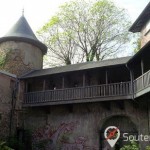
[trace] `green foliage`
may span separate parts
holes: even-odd
[[[112,1],[106,0],[92,0],[94,1],[86,0],[74,0],[66,3],[60,7],[58,13],[50,19],[48,23],[47,23],[37,32],[42,41],[48,46],[49,50],[49,55],[50,59],[54,62],[58,62],[61,64],[67,64],[80,62],[85,61],[89,61],[100,60],[108,58],[113,57],[120,51],[124,48],[124,46],[129,40],[129,34],[128,29],[130,25],[129,18],[125,10],[117,7]]]
[[[26,146],[21,142],[20,142],[16,136],[12,136],[14,137],[10,137],[8,141],[8,145],[13,148],[15,149],[24,150],[24,146]]]
[[[150,150],[150,146],[146,146],[146,150]]]
[[[11,50],[9,49],[5,49],[1,51],[0,52],[0,68],[2,68],[5,64],[7,60]]]
[[[132,141],[129,145],[125,145],[119,150],[140,150],[139,147],[139,146],[136,142]]]
[[[13,149],[7,146],[6,142],[0,142],[0,150],[13,150]]]
[[[133,41],[133,44],[135,48],[134,49],[134,53],[136,53],[140,50],[141,46],[141,40],[139,36],[134,43]]]

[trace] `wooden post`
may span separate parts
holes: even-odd
[[[46,87],[46,82],[44,78],[43,85],[43,91],[45,91]]]
[[[25,93],[29,92],[28,91],[28,83],[29,82],[25,81]]]
[[[85,77],[86,77],[84,72],[83,77],[83,87],[85,87]],[[86,93],[85,88],[83,88],[82,95],[83,93],[82,97],[85,97]]]
[[[142,76],[144,73],[144,66],[143,59],[141,59],[141,70]]]
[[[108,86],[108,70],[106,70],[105,73],[105,79],[106,85],[104,89],[104,95],[107,95],[108,93],[108,89],[109,91]]]
[[[83,87],[85,87],[85,72],[83,75]]]
[[[106,81],[105,79],[107,85],[108,83],[108,71],[106,70],[105,74],[106,78],[105,77]]]
[[[130,68],[130,75],[131,85],[131,89],[132,93],[131,93],[133,96],[133,100],[134,98],[135,86],[134,82],[133,84],[134,78],[133,72]]]
[[[63,75],[62,80],[62,89],[66,88],[65,87],[65,79]]]
[[[141,59],[141,71],[142,75],[144,74],[144,66],[143,59]],[[142,89],[144,86],[144,77],[143,75],[142,78]]]

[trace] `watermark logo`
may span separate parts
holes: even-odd
[[[117,127],[113,126],[110,126],[106,128],[104,132],[104,136],[107,141],[111,147],[115,147],[114,146],[118,140],[120,136],[120,131]]]

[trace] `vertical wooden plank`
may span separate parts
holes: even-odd
[[[28,83],[29,82],[25,81],[25,91],[27,94],[28,90]]]
[[[108,83],[108,70],[105,71],[105,76],[106,78],[105,79],[107,85]]]
[[[107,86],[108,84],[108,70],[106,70],[105,73],[105,84],[106,82],[105,91],[105,95],[109,94],[108,93],[109,87]]]
[[[85,72],[83,75],[83,87],[85,87]]]
[[[66,88],[65,87],[65,79],[63,75],[62,80],[62,89]]]
[[[83,77],[83,87],[85,87],[86,77],[84,72]],[[82,89],[81,93],[82,91],[82,96],[84,99],[85,95],[85,90],[87,89],[83,88]]]
[[[130,87],[132,88],[128,90],[131,90],[132,97],[134,100],[134,95],[135,91],[133,90],[137,87],[133,87],[137,85],[133,83],[134,81],[134,76],[133,71],[134,70],[130,69],[130,74],[131,86]]]
[[[44,78],[43,83],[43,91],[45,91],[46,87],[46,80]]]
[[[141,60],[141,70],[142,76],[144,73],[144,63],[142,58]]]
[[[43,91],[40,95],[40,101],[45,101],[45,96],[46,84],[46,80],[44,78],[43,83]]]
[[[144,86],[144,75],[143,77],[144,71],[144,63],[142,58],[141,60],[141,67],[142,79],[142,89]]]

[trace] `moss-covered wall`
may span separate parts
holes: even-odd
[[[41,50],[33,45],[27,43],[15,41],[8,41],[0,44],[0,70],[4,70],[13,74],[20,75],[21,75],[30,71],[33,69],[42,69],[43,63],[43,55]]]

